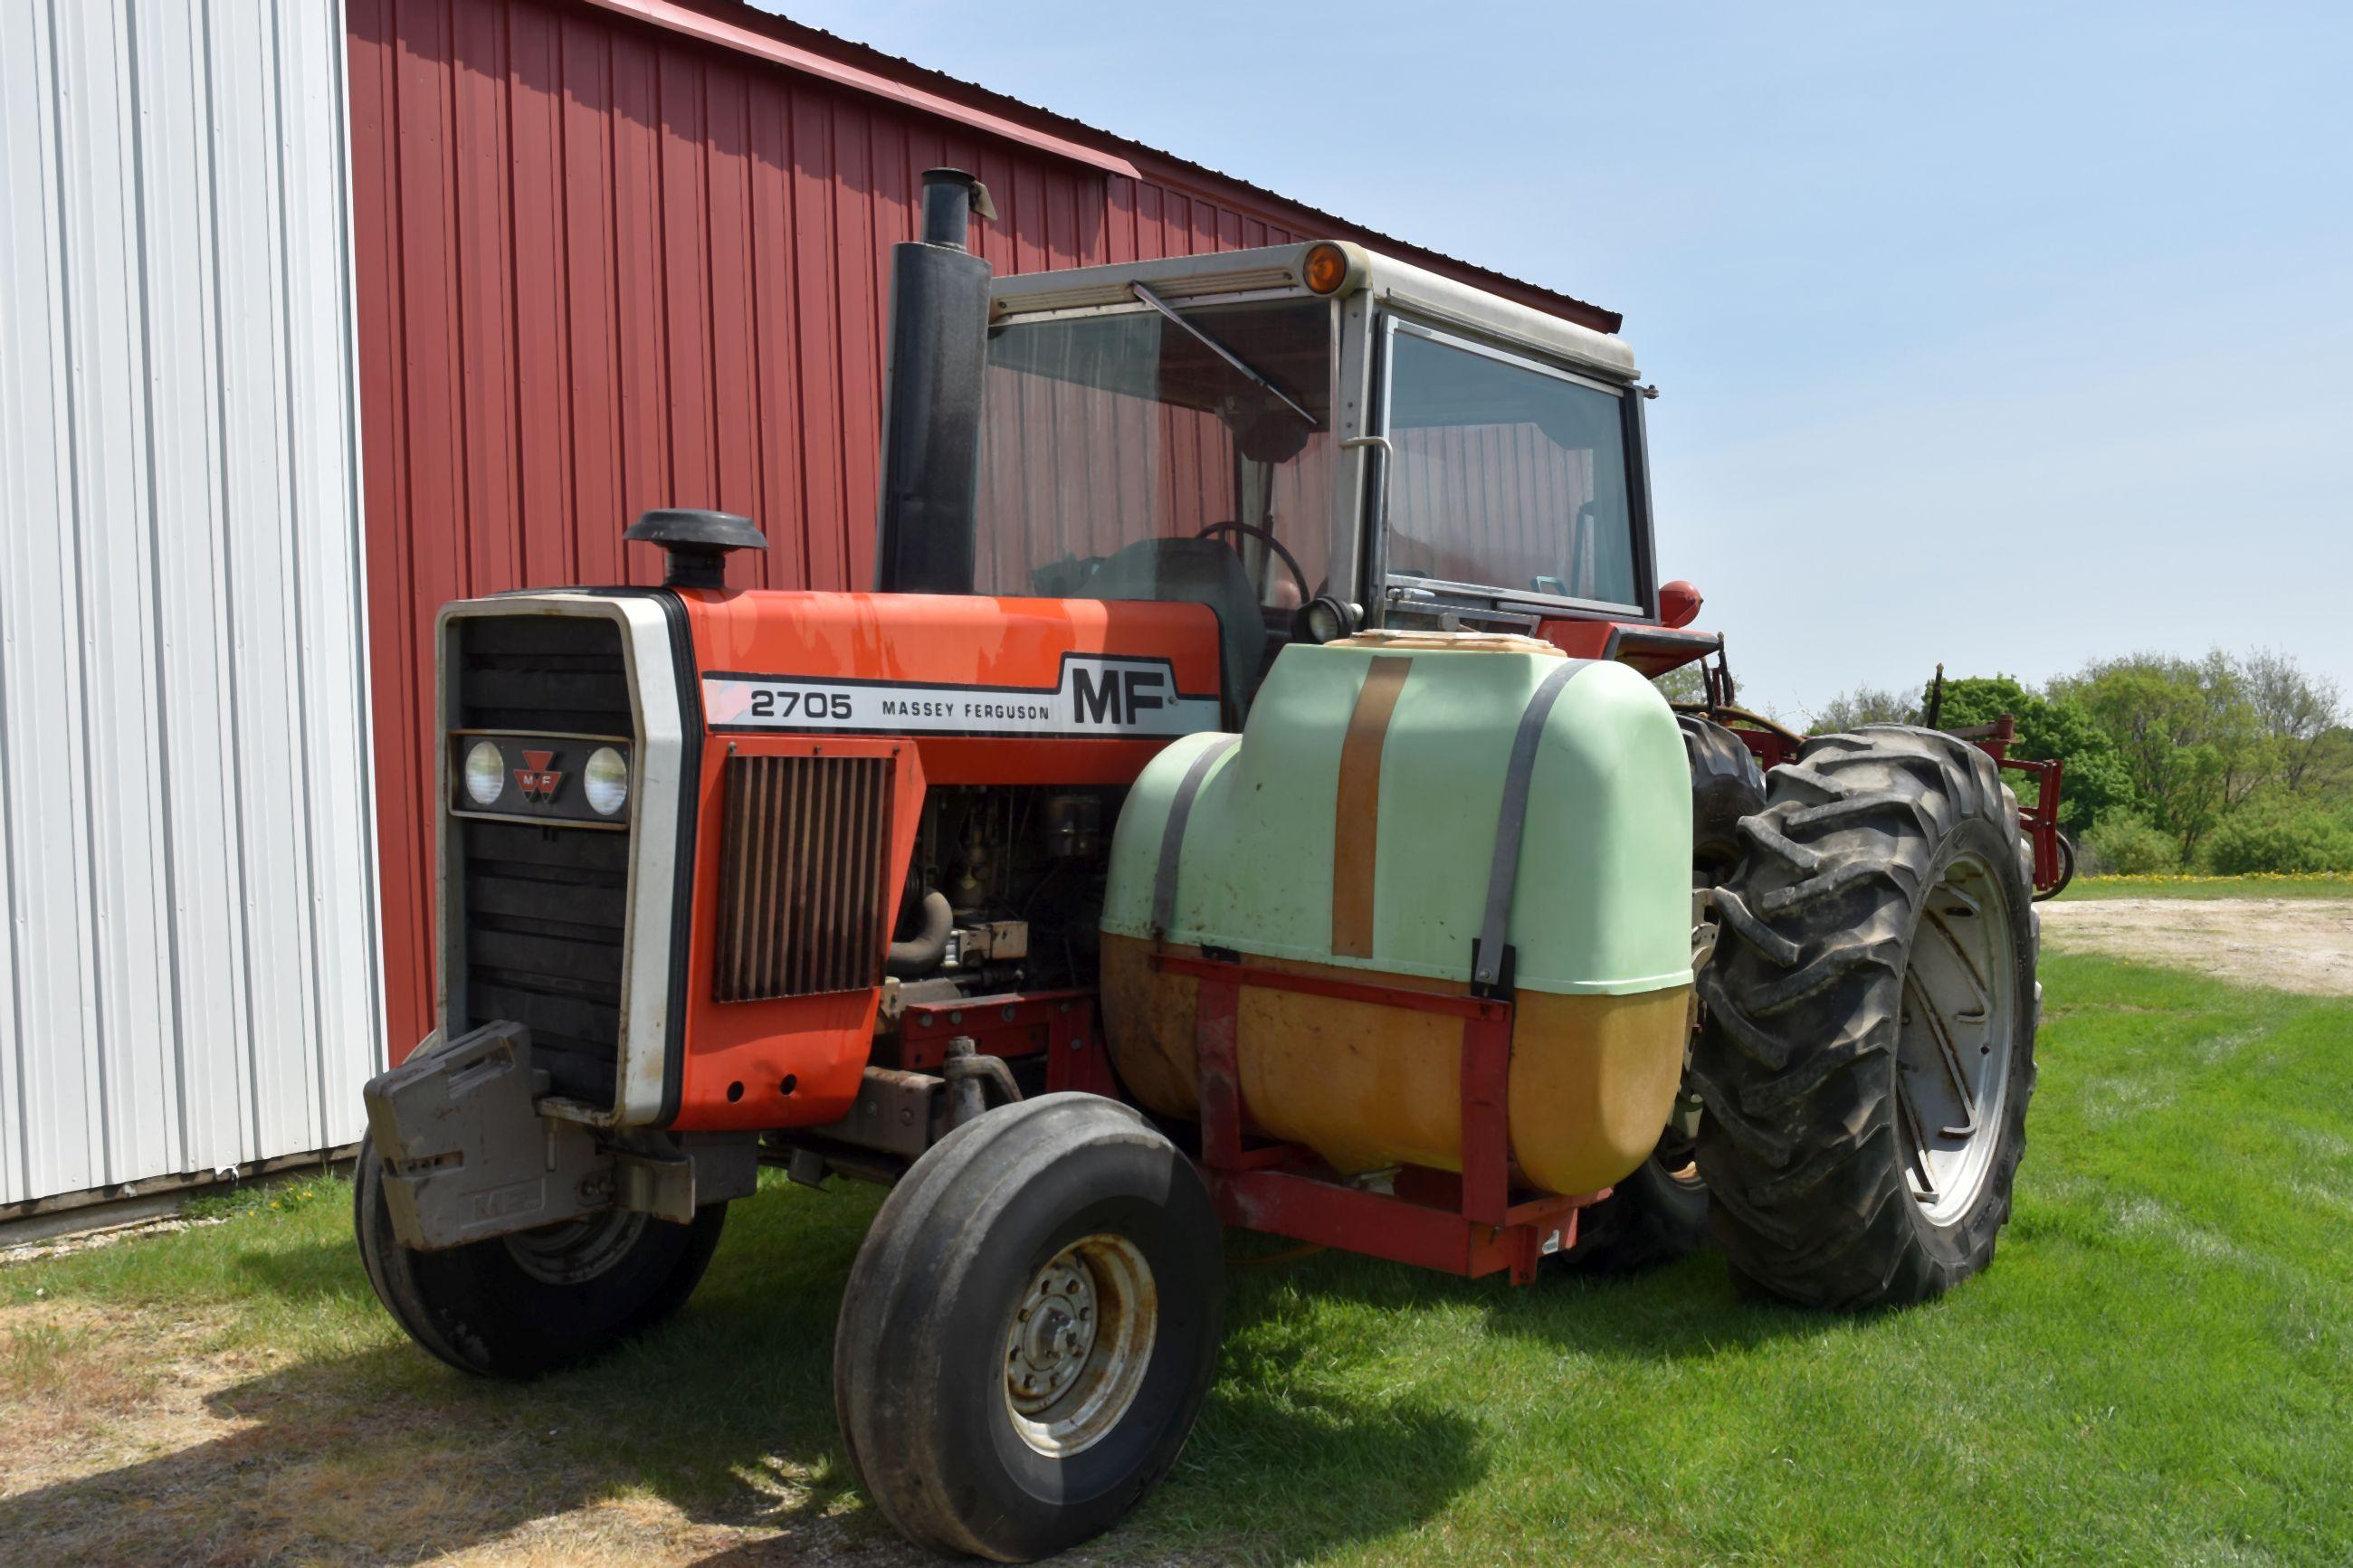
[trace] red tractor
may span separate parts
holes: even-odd
[[[681,1304],[764,1163],[810,1185],[843,1175],[892,1185],[848,1281],[835,1348],[837,1405],[849,1456],[882,1515],[927,1547],[1018,1562],[1052,1553],[1113,1525],[1174,1463],[1214,1374],[1229,1225],[1472,1276],[1630,1266],[1719,1238],[1737,1276],[1778,1296],[1834,1310],[1923,1300],[1986,1265],[2006,1217],[2033,1076],[2036,858],[1991,754],[1952,735],[1893,726],[1801,740],[1740,711],[1690,585],[1657,580],[1636,365],[1622,341],[1345,244],[1316,243],[994,280],[965,242],[987,194],[965,174],[926,175],[923,238],[896,251],[876,592],[771,594],[726,587],[726,553],[765,544],[744,518],[651,511],[628,532],[669,552],[661,588],[557,588],[449,605],[438,621],[440,1030],[369,1088],[355,1224],[374,1289],[419,1345],[466,1372],[523,1378],[595,1353]],[[1673,712],[1648,678],[1707,658],[1711,702]]]

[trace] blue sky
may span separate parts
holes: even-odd
[[[1206,3],[1181,11],[999,0],[988,5],[795,0],[770,8],[1249,179],[1366,225],[1615,308],[1662,399],[1651,406],[1662,572],[1697,583],[1748,695],[1794,717],[1852,685],[1915,683],[1941,658],[1957,673],[2010,672],[2035,681],[2112,652],[2274,647],[2353,687],[2353,6],[1530,5],[1317,8]]]

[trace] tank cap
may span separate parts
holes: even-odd
[[[724,563],[727,553],[739,549],[767,550],[765,535],[745,517],[715,510],[687,509],[657,509],[645,511],[623,534],[626,541],[655,543],[667,552],[664,586],[715,588],[724,587]]]

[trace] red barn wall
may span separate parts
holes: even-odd
[[[977,171],[1002,215],[983,228],[982,253],[1005,272],[1232,249],[1356,230],[1276,197],[720,0],[347,0],[371,665],[389,1036],[396,1054],[432,1026],[433,619],[443,601],[529,585],[658,581],[658,552],[619,540],[628,521],[653,505],[714,507],[754,517],[772,541],[765,557],[737,558],[730,579],[746,586],[844,588],[871,583],[888,250],[914,231],[919,171],[943,163]],[[708,23],[870,72],[894,67],[915,94],[880,93],[689,35]],[[1094,136],[1134,177],[976,127],[1034,123],[1039,142]],[[1380,245],[1614,330],[1609,314],[1366,237]]]

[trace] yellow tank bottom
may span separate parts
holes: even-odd
[[[1345,1174],[1404,1163],[1460,1172],[1461,1019],[1268,988],[1244,986],[1237,1010],[1237,1068],[1245,1115],[1269,1136],[1306,1145]],[[1611,1185],[1636,1169],[1655,1146],[1672,1108],[1689,1027],[1688,985],[1622,996],[1516,993],[1507,1120],[1514,1161],[1528,1185],[1570,1195]],[[1103,952],[1103,1003],[1108,1047],[1121,1078],[1140,1103],[1164,1117],[1197,1119],[1196,980],[1154,971],[1145,941],[1105,933]],[[1343,966],[1252,957],[1252,966],[1368,983],[1382,976]],[[1405,984],[1461,994],[1469,987],[1417,978]]]

